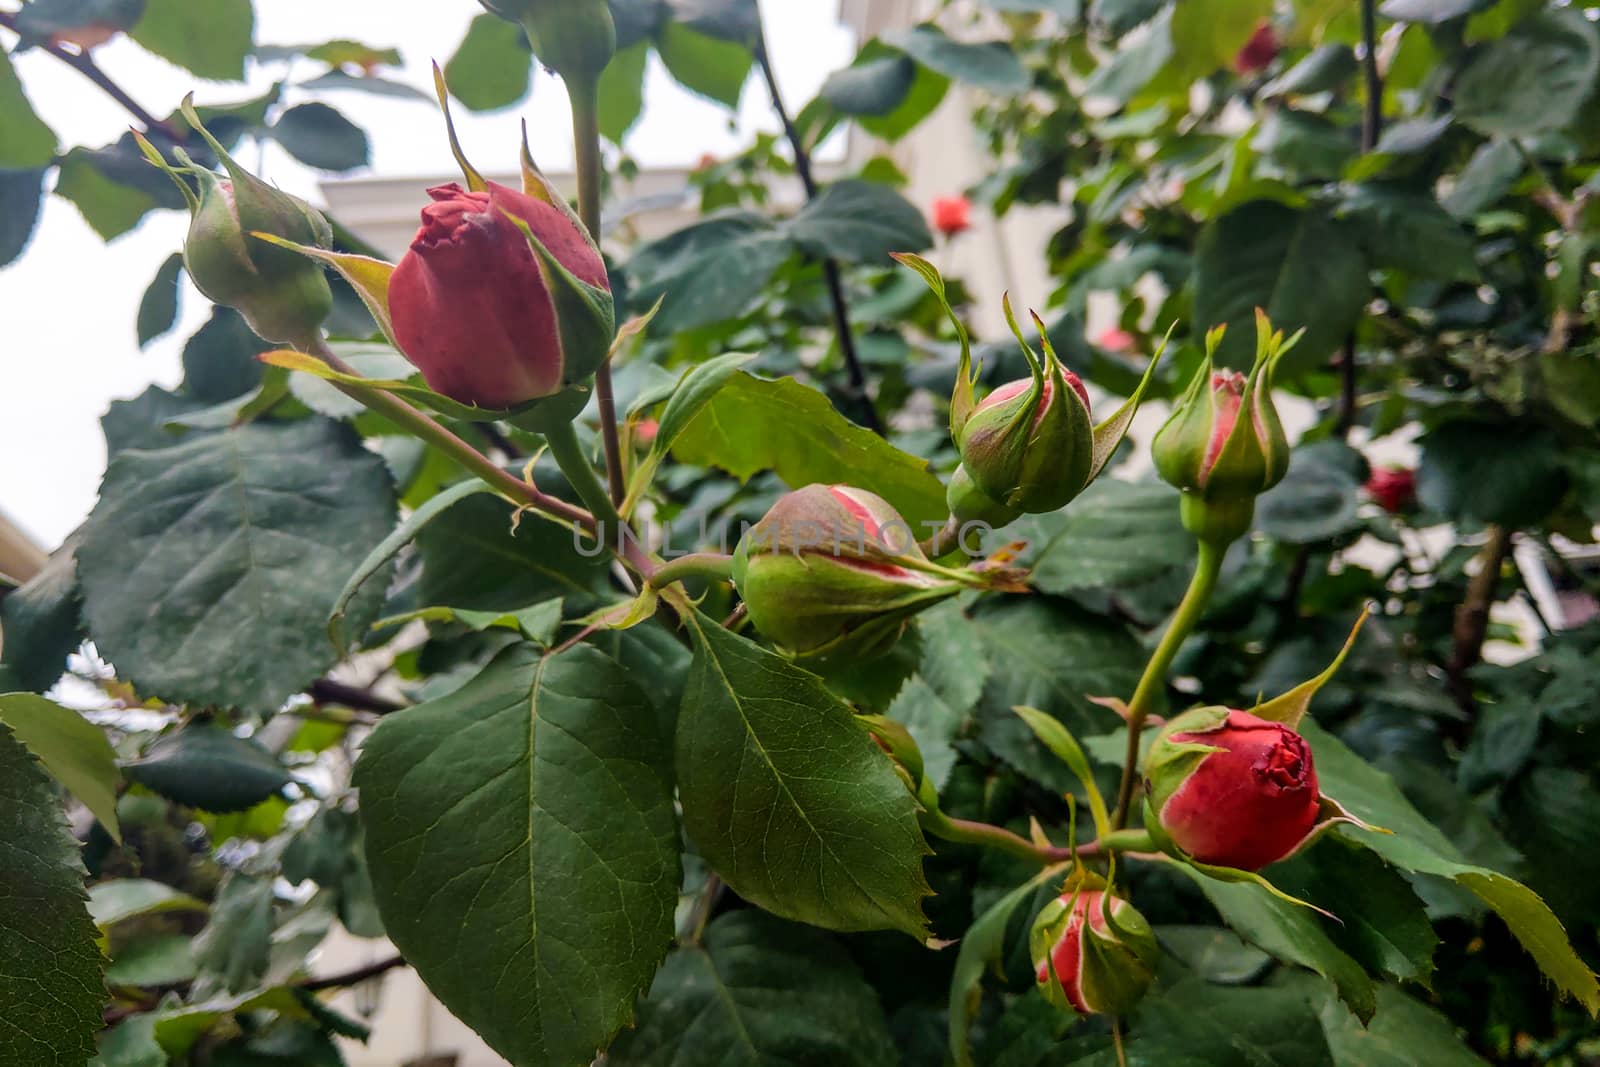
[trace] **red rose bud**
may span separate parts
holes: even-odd
[[[1087,393],[1080,379],[1061,365],[1036,315],[1045,354],[1042,362],[1023,338],[1007,301],[1006,314],[1034,372],[1032,378],[1005,383],[971,409],[955,430],[963,466],[977,488],[995,502],[1024,513],[1039,513],[1057,510],[1079,494],[1096,474],[1094,430]]]
[[[1087,878],[1084,884],[1047,904],[1037,917],[1030,932],[1030,948],[1039,989],[1049,1002],[1082,1015],[1098,1014],[1125,1015],[1133,1010],[1152,982],[1160,950],[1147,920],[1127,901],[1090,886]]]
[[[319,336],[320,326],[331,310],[333,298],[321,265],[293,251],[250,236],[262,232],[315,249],[329,249],[333,239],[328,221],[305,201],[273,188],[241,168],[204,127],[187,99],[182,112],[220,160],[228,179],[196,165],[180,149],[174,150],[183,165],[173,169],[153,144],[135,134],[146,157],[175,180],[191,210],[191,222],[183,252],[186,271],[199,289],[213,302],[237,309],[255,333],[268,341],[304,346]],[[184,174],[196,180],[198,194],[185,179]]]
[[[1096,339],[1096,345],[1104,350],[1115,353],[1131,353],[1137,350],[1137,339],[1130,333],[1118,327],[1107,327]]]
[[[1397,514],[1407,511],[1416,501],[1416,475],[1414,471],[1406,468],[1379,468],[1373,470],[1365,488],[1374,501],[1388,513]]]
[[[1234,70],[1241,75],[1251,74],[1266,68],[1276,57],[1280,49],[1280,43],[1271,22],[1265,21],[1260,22],[1247,42],[1241,47],[1234,60]]]
[[[1165,725],[1148,755],[1146,766],[1146,827],[1157,840],[1198,863],[1254,871],[1292,855],[1316,833],[1324,808],[1309,746],[1294,729],[1246,711],[1205,706],[1179,715]]]
[[[1214,370],[1213,357],[1224,333],[1221,326],[1207,333],[1206,357],[1184,395],[1152,443],[1153,460],[1160,476],[1183,492],[1183,521],[1186,528],[1203,540],[1227,543],[1249,531],[1256,497],[1279,483],[1288,471],[1289,447],[1271,395],[1272,376],[1277,361],[1300,337],[1287,339],[1257,310],[1258,351],[1250,374]]]
[[[544,65],[569,80],[594,81],[612,58],[616,44],[614,23],[606,0],[479,0],[489,12],[523,27],[535,54]]]
[[[428,190],[434,201],[422,210],[422,225],[389,281],[388,302],[396,344],[434,390],[462,403],[493,409],[508,409],[555,394],[589,377],[604,359],[615,329],[607,273],[600,253],[571,214],[542,199],[490,182],[484,192],[468,191],[453,183]]]
[[[937,197],[932,203],[932,220],[934,228],[947,237],[952,237],[971,228],[971,203],[965,196]]]
[[[757,630],[775,644],[797,654],[825,654],[849,646],[851,650],[869,654],[891,645],[909,618],[917,612],[966,588],[992,585],[989,575],[937,566],[924,555],[911,528],[885,500],[869,492],[849,486],[811,485],[783,496],[758,523],[746,530],[734,554],[733,580]]]

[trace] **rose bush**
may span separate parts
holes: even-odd
[[[520,100],[536,62],[558,73],[572,105],[576,211],[532,163],[567,130],[529,130],[520,189],[487,181],[437,118],[462,180],[416,198],[425,225],[399,265],[236,162],[251,138],[333,171],[366,161],[366,137],[315,95],[329,88],[407,95],[388,52],[349,40],[277,48],[253,41],[248,0],[206,6],[32,1],[0,14],[0,260],[20,254],[47,186],[109,240],[150,212],[191,206],[196,218],[139,310],[140,343],[171,330],[183,273],[217,306],[185,348],[183,384],[113,406],[102,497],[81,531],[0,605],[0,991],[15,1023],[0,1030],[0,1064],[338,1065],[369,1025],[347,1009],[397,1000],[370,984],[403,967],[510,1063],[1108,1063],[1584,1062],[1593,1055],[1600,871],[1593,871],[1595,627],[1568,625],[1589,575],[1557,550],[1592,538],[1600,402],[1593,362],[1592,116],[1600,34],[1573,4],[988,3],[882,33],[800,109],[784,101],[754,4],[486,2],[434,88],[486,112]],[[985,137],[994,165],[931,223],[946,236],[1025,207],[1050,284],[1027,283],[1040,314],[997,339],[972,327],[1008,304],[958,240],[939,244],[888,152],[823,183],[810,152],[840,126],[893,143],[912,134],[944,99]],[[703,216],[653,241],[634,241],[601,142],[623,151],[651,68],[732,109],[758,72],[783,134],[703,162],[683,193]],[[84,49],[118,34],[206,79],[242,78],[248,60],[295,82],[258,100],[152,115]],[[32,62],[110,83],[139,133],[100,148],[57,145]],[[334,931],[386,942],[351,970],[315,954]],[[1522,640],[1523,662],[1485,661],[1489,637]],[[1384,467],[1418,451],[1414,501]],[[805,201],[779,208],[772,182],[794,174]],[[1517,630],[1504,607],[1533,600],[1546,615]]]

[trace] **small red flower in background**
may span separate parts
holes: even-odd
[[[1240,74],[1250,74],[1261,70],[1268,66],[1276,56],[1280,48],[1280,43],[1270,22],[1262,21],[1234,58],[1234,70]]]
[[[1101,332],[1096,339],[1095,344],[1101,349],[1115,353],[1131,353],[1136,351],[1137,340],[1131,333],[1113,325]]]
[[[1372,473],[1364,488],[1374,501],[1388,513],[1397,514],[1406,511],[1414,504],[1416,496],[1416,473],[1408,468],[1376,468]]]
[[[711,153],[705,153],[701,155],[694,168],[696,173],[705,171],[717,165],[720,161],[717,156]]]
[[[956,196],[936,198],[932,204],[932,219],[935,229],[948,238],[971,228],[971,203],[966,197]]]

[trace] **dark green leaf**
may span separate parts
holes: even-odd
[[[191,948],[200,974],[199,984],[202,992],[217,991],[240,992],[256,987],[268,968],[273,928],[273,880],[233,871],[224,878],[213,904],[209,923],[193,940]]]
[[[332,171],[343,171],[366,165],[369,160],[369,144],[364,131],[335,109],[325,104],[313,102],[296,106],[282,113],[268,130],[272,136],[294,157],[309,166]]]
[[[625,135],[642,114],[644,102],[644,81],[650,47],[643,41],[616,53],[601,75],[598,92],[599,131],[614,143],[620,145]]]
[[[684,22],[668,22],[661,30],[656,43],[659,56],[673,78],[692,91],[731,108],[737,108],[740,96],[753,64],[752,52],[743,45],[698,32]]]
[[[1357,237],[1374,266],[1396,268],[1418,276],[1465,282],[1475,282],[1479,276],[1473,241],[1461,224],[1429,195],[1378,183],[1365,183],[1354,188],[1338,207],[1338,215],[1357,224]]]
[[[143,16],[130,32],[130,37],[144,48],[204,78],[223,80],[243,80],[244,61],[253,49],[254,10],[251,0],[208,0],[200,5],[187,0],[147,0]]]
[[[239,313],[228,307],[215,304],[210,318],[185,344],[182,357],[184,370],[184,393],[206,404],[219,404],[243,395],[259,386],[263,376],[263,365],[254,357],[275,347],[256,336]]]
[[[638,1029],[624,1033],[607,1053],[606,1062],[614,1067],[644,1067],[672,1063],[713,1063],[726,1067],[765,1067],[783,1064],[837,1067],[879,1067],[899,1061],[875,993],[845,953],[827,937],[750,909],[726,915],[709,924],[700,943],[680,948],[669,956],[640,1007]]]
[[[333,648],[316,636],[344,579],[391,528],[394,512],[393,489],[381,458],[364,449],[354,433],[339,424],[315,418],[288,424],[252,423],[221,433],[196,436],[162,449],[122,452],[110,464],[78,557],[86,620],[99,649],[139,691],[177,701],[271,710],[333,663]],[[358,602],[351,621],[363,628],[375,611],[381,588]]]
[[[901,451],[837,413],[822,394],[794,379],[766,380],[741,372],[724,385],[685,429],[672,450],[681,462],[724,469],[745,481],[760,470],[772,470],[793,489],[816,483],[845,483],[869,490],[887,499],[920,536],[930,522],[941,523],[947,514],[942,486],[923,461]]]
[[[266,749],[253,740],[239,738],[222,725],[194,724],[157,740],[139,759],[124,765],[126,777],[163,796],[186,805],[213,812],[242,812],[274,795],[292,780],[288,772]]]
[[[1584,101],[1591,95],[1600,66],[1600,35],[1581,9],[1568,8],[1546,11],[1518,23],[1509,33],[1472,54],[1452,85],[1455,117],[1485,134],[1524,137],[1542,131],[1558,129],[1574,121]]]
[[[1274,963],[1269,954],[1247,943],[1226,927],[1162,925],[1154,929],[1163,948],[1207,981],[1227,985],[1251,983]]]
[[[525,97],[529,91],[533,67],[533,57],[525,43],[522,32],[516,24],[488,14],[480,14],[474,17],[463,40],[443,69],[450,91],[464,106],[475,111],[493,110],[511,105]]]
[[[1213,985],[1198,978],[1187,978],[1147,996],[1132,1020],[1126,1053],[1130,1067],[1209,1067],[1224,1064],[1246,1067],[1335,1067],[1315,1009],[1300,992],[1267,988],[1233,988]],[[1086,1066],[1111,1067],[1118,1062],[1109,1052],[1093,1059],[1078,1061]]]
[[[104,732],[77,712],[32,693],[0,694],[0,722],[9,727],[15,737],[41,762],[48,773],[91,812],[114,838],[120,842],[120,832],[116,810],[116,794],[120,779],[115,754]]]
[[[887,115],[905,100],[916,79],[917,65],[905,55],[891,55],[860,61],[830,75],[820,90],[821,97],[838,110],[849,115]]]
[[[89,891],[88,911],[97,925],[106,930],[128,919],[177,911],[208,911],[205,903],[162,882],[136,878],[119,878],[96,883]]]
[[[470,611],[510,612],[556,597],[591,594],[605,590],[608,556],[590,544],[590,555],[580,554],[577,537],[571,530],[533,516],[523,516],[512,533],[512,505],[492,495],[477,494],[461,500],[422,528],[415,538],[423,560],[423,576],[417,593],[421,605],[442,605]]]
[[[132,229],[147,213],[162,205],[158,197],[146,189],[116,180],[107,173],[115,149],[92,150],[79,147],[71,150],[61,161],[54,192],[76,205],[90,227],[103,239],[110,240]],[[153,175],[157,173],[146,164]]]
[[[1358,63],[1353,50],[1347,43],[1329,43],[1315,48],[1292,67],[1263,87],[1262,94],[1268,96],[1282,96],[1318,93],[1339,88],[1358,70]]]
[[[1512,140],[1507,138],[1497,138],[1480,145],[1466,165],[1457,175],[1453,186],[1443,201],[1444,208],[1458,218],[1468,218],[1489,207],[1506,194],[1525,168],[1525,159]]]
[[[1385,984],[1377,987],[1377,1013],[1365,1027],[1332,996],[1323,998],[1320,1014],[1326,1038],[1336,1063],[1375,1067],[1413,1067],[1419,1063],[1432,1067],[1487,1067],[1487,1063],[1467,1048],[1457,1033],[1454,1023],[1437,1011],[1406,995],[1398,986]]]
[[[1002,955],[1006,933],[1016,910],[1033,897],[1039,888],[1061,874],[1061,868],[1048,868],[1000,898],[976,918],[961,941],[951,980],[948,1013],[948,1048],[959,1067],[973,1067],[969,1036],[984,973]]]
[[[29,171],[49,165],[55,158],[57,140],[55,134],[32,110],[8,54],[0,49],[0,168]]]
[[[1252,149],[1271,158],[1278,165],[1301,179],[1335,179],[1358,150],[1351,131],[1318,114],[1281,107],[1273,110],[1262,122],[1259,131],[1251,143]]]
[[[736,212],[712,216],[641,248],[629,263],[628,271],[635,284],[632,294],[637,306],[646,308],[659,297],[666,297],[650,328],[653,334],[660,335],[738,317],[765,286],[775,272],[795,251],[787,232],[764,217],[752,213]]]
[[[1125,589],[1160,579],[1190,566],[1194,554],[1193,541],[1178,523],[1179,495],[1163,483],[1131,483],[1105,477],[1094,484],[1062,512],[1039,521],[1046,538],[1032,557],[1031,582],[1041,590],[1060,595],[1095,589]]]
[[[1344,453],[1352,453],[1359,464],[1361,458],[1341,442],[1333,441],[1298,449],[1292,455],[1291,474],[1257,501],[1256,522],[1261,531],[1276,540],[1291,544],[1312,544],[1346,535],[1362,527],[1359,510],[1362,499],[1362,482],[1352,475],[1348,463],[1341,462]]]
[[[929,23],[902,30],[895,30],[882,35],[883,42],[904,52],[920,63],[949,78],[961,81],[992,93],[1006,95],[1022,92],[1031,85],[1031,76],[1007,43],[1000,41],[970,43],[953,40],[935,25]]]
[[[687,832],[708,863],[740,896],[780,916],[838,930],[900,929],[922,940],[928,933],[920,902],[930,891],[921,869],[925,847],[911,794],[848,707],[815,677],[781,657],[699,615],[688,617],[695,655],[677,724],[676,753],[680,800]]]
[[[901,102],[884,115],[860,114],[855,116],[861,128],[873,136],[892,143],[902,138],[936,110],[945,97],[950,86],[950,78],[928,66],[913,63],[914,77]],[[903,58],[903,54],[874,39],[864,47],[856,59],[857,65],[887,58]]]
[[[46,40],[57,34],[81,28],[98,27],[110,30],[126,30],[135,23],[143,12],[146,0],[30,0],[16,15],[16,30],[22,37],[38,41]]]
[[[816,257],[828,257],[849,263],[887,264],[891,252],[917,252],[932,246],[933,239],[922,213],[895,190],[881,185],[847,179],[830,186],[803,208],[788,224],[788,231],[797,244]]]
[[[178,312],[178,284],[183,265],[182,254],[174,253],[165,260],[142,297],[137,314],[136,325],[137,339],[141,348],[151,340],[169,331],[175,324]]]
[[[191,980],[196,976],[197,966],[192,955],[190,937],[180,934],[159,934],[136,938],[120,948],[106,970],[107,984],[123,986],[146,986],[167,985]]]
[[[1151,19],[1166,5],[1165,0],[1093,0],[1089,13],[1091,21],[1102,27],[1114,37],[1119,37],[1138,25]]]
[[[583,1066],[632,1018],[633,1003],[669,947],[679,879],[679,845],[664,741],[656,735],[647,699],[616,662],[585,644],[554,657],[521,644],[505,650],[471,682],[448,696],[386,717],[367,742],[355,772],[374,887],[388,934],[442,1002],[513,1063]]]
[[[1516,528],[1537,523],[1559,503],[1568,483],[1558,441],[1550,430],[1529,426],[1461,420],[1444,424],[1423,438],[1423,458],[1418,474],[1418,495],[1426,506],[1447,515],[1473,518]]]
[[[79,1067],[95,1052],[94,1035],[101,1027],[103,958],[96,944],[96,929],[88,915],[82,882],[85,875],[77,843],[68,831],[56,786],[7,728],[0,725],[0,945],[0,1002],[5,1004],[10,1025],[0,1026],[0,1062],[35,1067]]]
[[[0,601],[0,627],[5,637],[1,659],[13,686],[42,693],[55,683],[65,671],[67,657],[80,645],[80,601],[76,581],[76,533],[48,561],[34,577]]]
[[[1195,259],[1195,315],[1197,332],[1222,323],[1230,327],[1218,356],[1228,366],[1248,365],[1254,344],[1254,311],[1259,307],[1267,311],[1275,326],[1290,332],[1304,328],[1307,334],[1283,361],[1283,373],[1292,376],[1322,365],[1355,326],[1371,293],[1364,258],[1350,230],[1315,209],[1295,209],[1273,201],[1249,201],[1208,225],[1200,234]]]
[[[37,224],[43,197],[43,184],[46,171],[42,168],[20,170],[0,169],[0,267],[4,267],[18,258],[26,248]]]
[[[178,437],[165,426],[174,418],[200,409],[205,404],[190,398],[169,392],[152,385],[135,399],[113,401],[101,421],[109,459],[128,449],[159,449],[175,443]]]

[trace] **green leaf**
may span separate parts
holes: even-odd
[[[872,59],[864,53],[851,66],[831,73],[822,86],[819,95],[840,112],[854,116],[867,115],[882,116],[891,113],[905,101],[916,80],[918,65],[905,55],[882,55]]]
[[[96,946],[96,929],[85,908],[84,871],[77,843],[68,831],[56,787],[8,728],[0,727],[0,945],[0,1000],[6,1007],[8,1025],[0,1026],[0,1062],[37,1067],[79,1067],[95,1052],[94,1035],[101,1027],[104,960]]]
[[[1363,499],[1362,484],[1350,472],[1350,464],[1338,461],[1345,455],[1354,455],[1351,449],[1336,441],[1327,441],[1293,451],[1290,476],[1257,500],[1256,526],[1269,537],[1290,544],[1314,544],[1356,532],[1364,526],[1359,511]]]
[[[1467,15],[1494,5],[1495,0],[1385,0],[1379,10],[1384,17],[1399,21],[1436,24]]]
[[[1457,175],[1449,194],[1443,199],[1443,205],[1450,214],[1461,219],[1468,219],[1491,206],[1507,193],[1526,167],[1526,161],[1511,138],[1495,138],[1480,145]]]
[[[254,12],[251,0],[208,0],[199,6],[188,0],[147,0],[143,15],[129,32],[131,38],[147,50],[182,67],[203,78],[236,81],[244,78],[244,61],[253,49]]]
[[[271,878],[251,876],[236,870],[225,876],[216,894],[208,924],[192,941],[192,951],[200,976],[193,994],[202,998],[217,990],[237,993],[254,988],[268,971],[273,929],[273,886]]]
[[[663,26],[656,42],[658,54],[670,74],[686,88],[732,109],[737,109],[741,92],[753,65],[753,54],[743,45],[698,32],[682,22],[672,21]]]
[[[1328,43],[1314,49],[1287,71],[1275,78],[1262,88],[1262,95],[1269,97],[1318,93],[1338,89],[1355,74],[1359,67],[1354,51],[1350,45],[1342,43]]]
[[[1467,230],[1430,195],[1370,181],[1355,187],[1337,208],[1338,217],[1356,222],[1358,238],[1374,266],[1397,268],[1417,276],[1472,283],[1480,278],[1473,242]]]
[[[1160,1067],[1207,1067],[1224,1064],[1254,1067],[1335,1067],[1315,1009],[1300,991],[1268,988],[1232,988],[1214,985],[1199,978],[1185,978],[1146,997],[1133,1018],[1126,1051],[1128,1063]],[[1110,1053],[1096,1059],[1080,1061],[1086,1067],[1110,1067],[1118,1062]]]
[[[881,36],[883,42],[906,53],[921,64],[945,76],[998,95],[1011,95],[1025,91],[1032,83],[1031,76],[1008,44],[1002,41],[970,43],[953,40],[934,24],[926,23],[908,29],[894,30]]]
[[[237,311],[222,305],[215,305],[207,322],[188,340],[183,349],[184,393],[206,404],[221,404],[259,387],[263,377],[263,367],[254,357],[273,346],[255,334]]]
[[[1064,864],[1045,869],[998,900],[973,922],[962,939],[952,975],[948,1012],[948,1048],[958,1067],[974,1067],[970,1046],[970,1032],[984,972],[1000,958],[1013,913],[1043,885],[1062,876],[1066,869]]]
[[[1193,542],[1178,523],[1179,495],[1169,487],[1157,482],[1131,483],[1105,477],[1091,485],[1067,510],[1040,522],[1048,536],[1033,558],[1030,581],[1042,591],[1060,595],[1096,589],[1122,590],[1156,581],[1192,567]]]
[[[649,44],[641,41],[616,53],[601,74],[598,89],[597,107],[600,133],[618,146],[642,113],[644,104],[644,82],[649,53]]]
[[[1176,5],[1171,24],[1172,40],[1181,69],[1189,76],[1202,77],[1222,69],[1231,69],[1237,55],[1260,23],[1270,18],[1273,10],[1272,0],[1186,0]]]
[[[1251,200],[1208,224],[1198,239],[1194,267],[1196,333],[1224,323],[1230,328],[1218,352],[1219,362],[1229,366],[1248,366],[1253,349],[1255,308],[1265,309],[1275,325],[1289,331],[1305,328],[1305,337],[1283,360],[1282,372],[1291,377],[1323,365],[1361,317],[1371,292],[1365,260],[1351,230],[1314,209],[1295,209],[1273,201]]]
[[[1451,879],[1472,892],[1497,913],[1561,991],[1574,997],[1592,1013],[1600,1012],[1600,985],[1593,971],[1576,954],[1559,920],[1533,891],[1501,873],[1463,863],[1456,847],[1414,809],[1389,776],[1365,763],[1342,743],[1307,717],[1299,731],[1314,751],[1320,786],[1353,813],[1369,823],[1394,831],[1389,835],[1343,825],[1337,832],[1367,847],[1401,869]]]
[[[895,190],[878,184],[846,179],[829,186],[787,223],[787,230],[797,244],[813,256],[846,262],[885,265],[892,252],[918,252],[930,247],[934,241],[923,214]]]
[[[1331,996],[1323,997],[1319,1013],[1328,1045],[1337,1064],[1358,1064],[1362,1067],[1413,1067],[1419,1063],[1434,1067],[1487,1067],[1486,1062],[1475,1054],[1461,1041],[1454,1023],[1438,1011],[1406,995],[1398,986],[1386,984],[1377,987],[1377,1013],[1365,1026]]]
[[[123,878],[100,882],[89,888],[88,911],[94,922],[104,930],[128,919],[176,911],[208,911],[205,903],[164,883],[147,879]]]
[[[3,635],[3,653],[0,657],[0,676],[9,680],[0,684],[42,693],[55,684],[65,671],[67,657],[80,646],[80,602],[76,579],[75,554],[79,536],[75,532],[46,562],[37,574],[0,600],[0,631]]]
[[[491,628],[513,630],[528,640],[545,647],[551,646],[563,617],[561,598],[555,598],[512,611],[475,611],[444,606],[429,606],[374,622],[374,628],[398,626],[414,620],[460,624],[475,632],[482,632]]]
[[[223,725],[195,723],[157,739],[139,759],[123,765],[126,777],[171,800],[209,812],[242,812],[276,794],[293,779],[273,755],[255,741],[237,737]]]
[[[901,451],[840,415],[820,392],[794,379],[767,380],[741,372],[724,385],[686,428],[671,451],[680,462],[723,469],[743,481],[763,470],[771,469],[792,489],[816,483],[845,483],[871,491],[887,499],[919,534],[931,523],[942,523],[947,514],[943,487],[922,460]]]
[[[90,811],[117,842],[122,841],[116,811],[116,793],[120,779],[115,754],[104,732],[77,712],[32,693],[0,694],[0,722],[10,727],[13,734],[43,765],[47,772]]]
[[[0,168],[0,267],[4,267],[17,259],[26,248],[37,224],[44,194],[43,186],[46,168],[17,170]]]
[[[47,166],[54,161],[57,147],[56,134],[33,112],[8,54],[0,49],[0,168],[11,170],[30,170]]]
[[[588,556],[579,553],[577,533],[534,515],[523,516],[512,533],[514,507],[498,497],[478,494],[462,499],[422,528],[415,538],[424,564],[417,595],[423,605],[446,605],[459,610],[505,612],[560,596],[594,594],[605,590],[610,558],[592,545]]]
[[[917,805],[889,761],[846,706],[815,676],[697,613],[686,617],[695,653],[677,724],[676,753],[680,798],[686,830],[703,857],[740,896],[777,915],[836,930],[900,929],[921,940],[928,935],[920,901],[930,892],[921,867],[927,851],[917,820]]]
[[[369,160],[369,145],[366,133],[337,110],[325,104],[313,102],[296,106],[283,112],[268,129],[271,135],[284,149],[301,162],[316,168],[334,171],[343,171],[366,165]]]
[[[113,179],[105,171],[106,158],[93,150],[77,147],[68,152],[60,163],[54,192],[77,206],[84,219],[101,238],[108,241],[134,228],[146,214],[161,205],[157,198],[145,189]]]
[[[355,772],[374,887],[388,934],[442,1002],[513,1063],[585,1065],[632,1016],[634,996],[645,988],[671,942],[679,876],[679,845],[666,752],[645,696],[617,663],[592,647],[580,645],[558,656],[543,656],[526,645],[506,649],[470,683],[446,697],[386,717],[367,742]]]
[[[179,279],[183,268],[182,254],[174,253],[165,260],[142,297],[137,314],[136,327],[138,344],[142,348],[155,338],[171,330],[177,320],[178,308]]]
[[[919,748],[924,760],[923,776],[932,782],[936,790],[943,787],[956,762],[957,754],[952,743],[965,719],[965,712],[954,707],[920,675],[914,675],[907,679],[887,709],[887,716],[905,727]]]
[[[1522,137],[1567,126],[1579,116],[1580,108],[1592,93],[1600,66],[1600,36],[1581,10],[1570,8],[1542,12],[1517,23],[1507,35],[1473,52],[1453,83],[1454,115],[1483,134]]]
[[[749,212],[728,212],[712,216],[640,248],[629,262],[628,271],[635,284],[631,295],[636,307],[646,307],[664,297],[660,310],[650,325],[652,334],[659,336],[739,317],[764,288],[775,272],[794,254],[795,247],[787,232],[765,217]]]
[[[672,392],[658,422],[657,431],[649,452],[634,473],[627,497],[621,509],[624,515],[630,515],[639,496],[647,490],[656,471],[682,433],[711,399],[753,355],[746,353],[727,353],[696,365],[685,372]]]
[[[1335,984],[1343,1001],[1365,1023],[1377,1010],[1373,983],[1359,963],[1338,947],[1321,927],[1317,916],[1310,909],[1288,902],[1253,882],[1220,882],[1183,863],[1172,864],[1189,875],[1228,924],[1246,940],[1281,959],[1311,969]]]
[[[106,983],[112,986],[148,986],[169,985],[192,980],[196,976],[197,968],[190,948],[191,940],[186,934],[157,934],[136,938],[120,948],[106,970]]]
[[[489,14],[479,14],[473,18],[464,38],[445,66],[444,73],[451,94],[471,111],[486,111],[506,107],[524,98],[529,92],[533,67],[533,56],[525,43],[521,29],[514,23]]]
[[[714,1063],[724,1065],[826,1064],[830,1067],[879,1067],[899,1060],[875,992],[845,952],[829,938],[751,909],[722,916],[708,926],[698,944],[685,945],[669,956],[640,1006],[638,1029],[622,1034],[605,1056],[611,1067],[642,1067],[671,1063]]]
[[[859,114],[855,116],[862,129],[872,136],[891,143],[897,142],[934,112],[947,95],[951,82],[950,78],[929,66],[913,63],[914,77],[909,88],[900,102],[884,115]],[[877,40],[872,40],[864,47],[856,60],[858,64],[891,57],[902,57],[900,52]]]
[[[1337,178],[1358,149],[1350,131],[1319,114],[1281,107],[1270,112],[1263,120],[1249,147],[1267,157],[1300,180],[1315,179],[1332,180]]]
[[[1562,448],[1553,431],[1541,425],[1493,422],[1465,419],[1445,423],[1423,437],[1423,457],[1418,472],[1418,494],[1423,504],[1437,512],[1520,528],[1537,523],[1559,504],[1568,484]]]
[[[271,711],[334,663],[333,649],[310,637],[325,620],[337,587],[391,527],[394,511],[393,489],[381,458],[366,450],[352,430],[315,417],[286,425],[255,422],[220,433],[195,436],[163,449],[123,451],[110,464],[78,556],[86,619],[101,652],[141,691],[170,700]],[[362,600],[351,621],[362,629],[377,609],[377,594]]]

